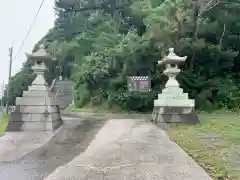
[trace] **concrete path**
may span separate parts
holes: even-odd
[[[54,171],[58,167],[66,164],[73,160],[77,156],[86,150],[89,144],[101,128],[105,122],[99,121],[94,123],[90,120],[82,120],[76,119],[69,117],[65,117],[64,125],[57,131],[53,134],[44,132],[27,132],[29,133],[21,132],[12,133],[8,132],[4,137],[0,137],[0,180],[42,180]]]
[[[183,151],[173,142],[172,143],[160,128],[150,123],[144,122],[144,120],[122,119],[116,119],[105,122],[101,117],[85,120],[70,116],[64,118],[64,124],[55,134],[47,133],[7,133],[6,136],[0,137],[0,180],[84,180],[173,180],[211,180],[211,178]]]
[[[125,180],[202,180],[212,180],[203,169],[196,164],[190,157],[173,142],[169,140],[165,133],[158,127],[150,123],[138,120],[128,119],[116,119],[114,120],[109,120],[96,136],[85,152],[81,154],[68,164],[58,168],[55,172],[49,176],[44,180]]]

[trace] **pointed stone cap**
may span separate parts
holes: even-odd
[[[43,44],[42,43],[39,47],[38,51],[35,52],[31,54],[26,53],[26,56],[31,60],[36,61],[40,60],[45,61],[51,60],[53,59],[52,56],[45,51],[45,48]]]
[[[37,85],[38,87],[43,86],[48,86],[48,85],[43,75],[39,75],[39,77],[38,75],[32,83],[32,86]],[[45,90],[47,89],[42,89]]]
[[[174,48],[169,48],[169,52],[168,56],[165,56],[162,61],[158,61],[158,64],[162,65],[163,64],[178,64],[185,61],[187,58],[187,56],[182,57],[178,56],[174,53]]]

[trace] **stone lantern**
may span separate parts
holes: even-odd
[[[34,63],[32,68],[36,76],[35,80],[32,82],[32,86],[29,87],[29,90],[48,90],[48,85],[45,79],[44,74],[44,73],[47,69],[45,63],[48,61],[54,60],[53,59],[50,55],[45,52],[44,45],[40,45],[40,47],[38,51],[32,54],[25,53],[29,61],[33,61]]]
[[[16,107],[15,111],[11,114],[11,118],[7,130],[10,131],[53,131],[62,125],[62,120],[60,116],[60,111],[55,99],[55,94],[51,92],[49,87],[44,77],[44,73],[47,69],[44,62],[52,60],[52,57],[47,53],[46,53],[43,45],[41,45],[38,51],[32,54],[26,54],[29,60],[35,62],[32,68],[36,76],[35,80],[33,81],[31,86],[29,86],[28,91],[23,91],[23,97],[16,97]]]
[[[178,65],[186,61],[187,57],[180,57],[175,54],[173,48],[170,48],[168,56],[165,56],[162,61],[158,61],[158,64],[165,65],[165,69],[163,72],[167,77],[168,75],[168,80],[161,94],[158,94],[158,99],[154,100],[154,107],[152,117],[153,121],[157,123],[195,123],[199,121],[195,112],[195,101],[188,98],[188,94],[183,92],[183,90],[176,79],[176,77],[180,72]]]

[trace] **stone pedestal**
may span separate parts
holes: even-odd
[[[194,124],[198,122],[198,118],[194,108],[182,107],[154,107],[152,115],[152,121],[155,123],[183,123]]]
[[[180,71],[180,70],[177,65],[181,62],[185,61],[187,57],[180,57],[175,55],[172,48],[170,48],[170,52],[169,55],[164,58],[163,61],[160,61],[159,64],[164,64],[166,65],[166,69],[164,70],[164,74],[168,76],[169,78],[161,94],[158,94],[158,99],[154,101],[154,106],[152,116],[152,121],[156,123],[189,123],[193,124],[199,122],[197,115],[195,111],[195,101],[192,99],[188,99],[188,94],[183,92],[183,90],[180,86],[176,79],[176,77]]]
[[[184,91],[180,88],[176,88],[174,92],[170,93],[168,92],[169,90],[168,88],[164,88],[162,94],[158,94],[158,99],[154,101],[154,107],[152,115],[152,120],[156,123],[196,123],[198,122],[198,118],[194,108],[195,104],[194,100],[190,99],[188,99],[188,94],[182,92]]]
[[[44,75],[44,71],[46,70],[45,61],[51,58],[45,53],[43,45],[41,46],[39,51],[31,55],[27,55],[29,59],[34,60],[34,64],[33,69],[37,76],[28,90],[23,92],[23,97],[16,97],[16,107],[14,112],[12,112],[7,129],[7,131],[53,131],[62,125],[62,120],[60,116],[60,112],[59,107],[56,103],[55,98],[55,94],[49,91],[49,88],[45,80]]]
[[[60,127],[62,125],[62,121],[59,108],[54,101],[54,99],[50,94],[49,96],[48,91],[25,91],[23,95],[23,97],[18,97],[16,100],[16,107],[14,112],[12,112],[10,120],[7,129],[7,131],[53,131]]]

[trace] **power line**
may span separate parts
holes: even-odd
[[[45,0],[42,0],[42,1],[38,9],[37,13],[36,13],[34,18],[26,35],[23,41],[22,42],[20,47],[18,51],[17,52],[17,53],[14,57],[13,62],[14,62],[21,51],[23,47],[25,42],[26,42],[27,39],[30,34],[31,31],[33,27],[36,22],[36,20],[41,9],[43,5]]]

